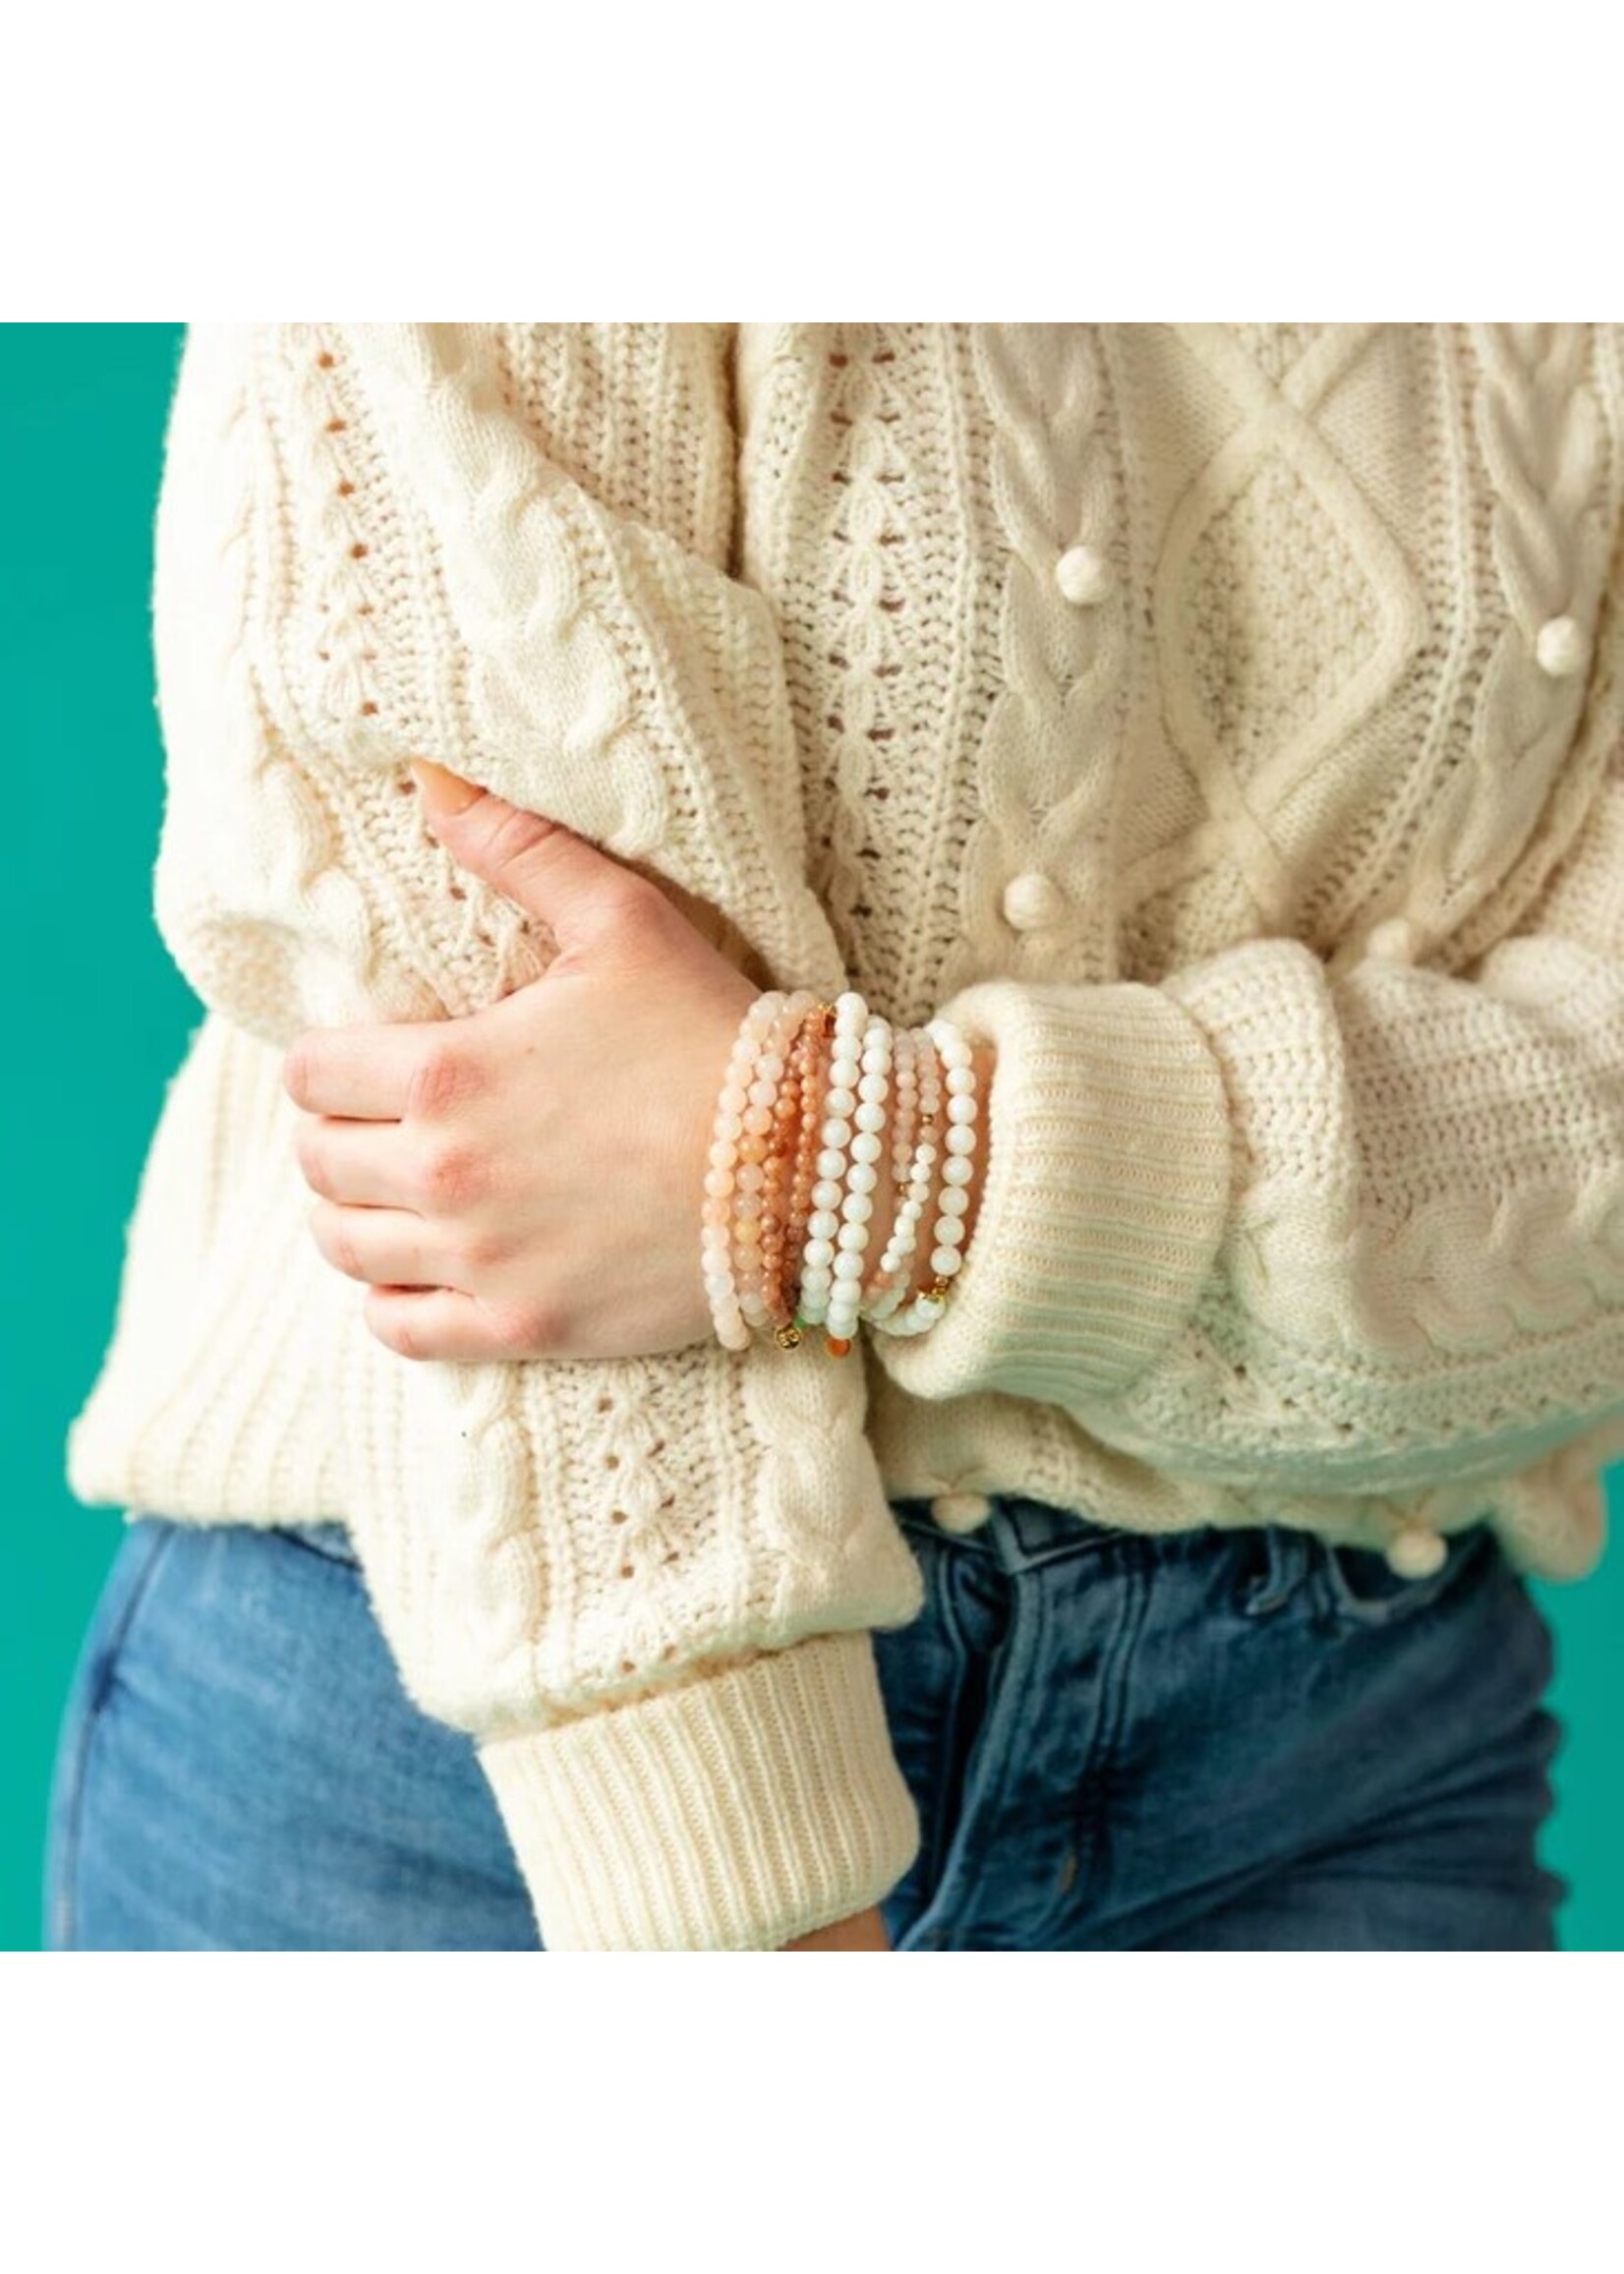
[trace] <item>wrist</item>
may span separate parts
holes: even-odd
[[[817,1951],[871,1951],[890,1952],[891,1946],[882,1915],[877,1906],[871,1906],[861,1912],[783,1944],[781,1948],[786,1952]]]

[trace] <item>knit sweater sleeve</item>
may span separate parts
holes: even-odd
[[[1624,1451],[1624,588],[1614,573],[1579,731],[1520,874],[1536,878],[1516,918],[1423,947],[1410,917],[1391,916],[1327,960],[1294,937],[1257,937],[1187,964],[1157,984],[1028,985],[998,979],[966,985],[942,1010],[996,1050],[983,1198],[944,1317],[923,1338],[875,1340],[880,1361],[904,1389],[929,1400],[988,1389],[1056,1403],[1102,1440],[1171,1476],[1221,1483],[1271,1500],[1320,1493],[1382,1494],[1507,1478],[1561,1448]]]
[[[171,407],[157,532],[153,628],[168,788],[155,879],[156,919],[174,958],[209,1007],[274,1045],[314,1023],[454,1015],[480,1008],[547,967],[533,919],[450,862],[420,817],[406,762],[426,756],[560,821],[661,883],[761,985],[841,986],[841,957],[803,880],[792,734],[774,621],[762,598],[729,575],[734,469],[726,326],[299,325],[192,327]],[[692,1350],[624,1362],[410,1363],[368,1342],[357,1306],[355,1364],[341,1383],[350,1518],[375,1606],[409,1692],[426,1711],[472,1732],[534,1898],[546,1947],[773,1947],[880,1898],[912,1860],[918,1824],[890,1744],[870,1631],[913,1616],[921,1587],[867,1444],[862,1371],[813,1349]]]

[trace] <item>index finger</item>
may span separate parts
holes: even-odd
[[[400,1120],[405,1117],[411,1078],[443,1028],[444,1021],[403,1021],[310,1029],[296,1037],[283,1058],[282,1084],[295,1103],[306,1110],[326,1115],[372,1120]]]

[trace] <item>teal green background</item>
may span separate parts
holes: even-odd
[[[163,1090],[202,1010],[164,952],[151,920],[151,874],[161,809],[161,753],[152,694],[148,607],[151,531],[163,424],[181,341],[180,325],[0,326],[0,720],[13,856],[3,905],[5,967],[18,982],[11,1000],[12,1069],[3,1123],[7,1305],[0,1371],[6,1472],[13,1479],[0,1606],[0,1948],[37,1948],[42,1825],[57,1720],[80,1636],[120,1531],[119,1512],[77,1504],[64,1483],[64,1432],[93,1380],[111,1325],[125,1225]],[[1562,1931],[1570,1948],[1624,1948],[1624,1812],[1617,1803],[1624,1698],[1624,1549],[1615,1549],[1587,1583],[1537,1591],[1558,1634],[1559,1669],[1553,1705],[1566,1726],[1545,1858],[1574,1885]],[[1608,1476],[1611,1518],[1618,1524],[1624,1464]]]

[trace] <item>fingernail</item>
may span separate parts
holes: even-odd
[[[453,814],[464,810],[485,793],[482,788],[434,762],[415,759],[409,762],[417,780],[424,804],[432,814]]]

